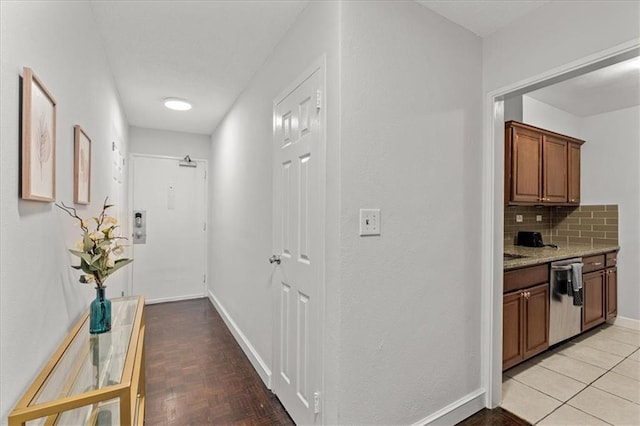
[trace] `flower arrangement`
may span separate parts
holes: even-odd
[[[116,234],[118,223],[117,218],[107,215],[106,211],[114,205],[108,204],[108,196],[104,201],[101,213],[92,219],[95,224],[95,228],[90,230],[91,221],[80,217],[75,208],[67,206],[63,203],[55,205],[77,220],[83,233],[82,238],[76,244],[75,249],[68,250],[74,255],[80,258],[80,265],[71,267],[84,272],[79,281],[83,283],[95,283],[98,288],[103,288],[105,280],[114,272],[132,262],[132,259],[119,257],[124,253],[124,249],[118,240],[127,239]]]

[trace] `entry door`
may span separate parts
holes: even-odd
[[[273,149],[274,201],[273,246],[274,254],[280,257],[280,264],[274,263],[274,363],[273,390],[297,424],[312,424],[320,421],[321,352],[322,316],[320,301],[324,266],[324,189],[325,157],[321,98],[323,79],[323,69],[320,65],[295,84],[274,103],[274,134]]]
[[[133,165],[133,211],[144,211],[143,220],[146,227],[146,243],[133,245],[133,294],[141,294],[145,296],[147,303],[153,303],[203,297],[205,293],[205,257],[206,161],[196,161],[197,167],[182,167],[178,158],[157,157],[134,155],[132,159]],[[138,231],[134,225],[131,232]]]

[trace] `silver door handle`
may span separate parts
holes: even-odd
[[[281,262],[280,256],[278,255],[272,255],[269,259],[269,263],[274,264],[272,263],[280,264]]]

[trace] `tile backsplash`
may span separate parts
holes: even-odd
[[[544,242],[561,245],[569,243],[578,244],[592,244],[596,243],[618,244],[618,205],[583,205],[578,207],[546,207],[524,206],[509,206],[504,208],[504,232],[505,244],[514,244],[517,231],[536,231],[541,232]],[[522,215],[522,222],[516,222],[516,215]],[[535,221],[539,214],[541,221]]]

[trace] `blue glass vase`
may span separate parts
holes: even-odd
[[[90,328],[89,330],[91,334],[98,334],[110,331],[111,327],[111,302],[105,296],[105,287],[96,287],[96,298],[91,302],[90,309]]]

